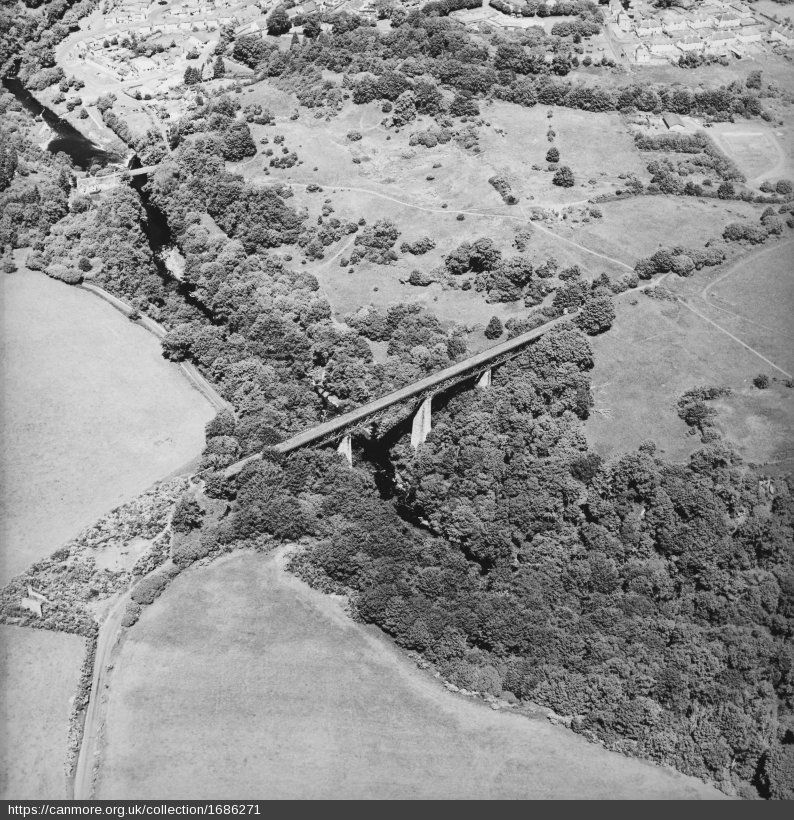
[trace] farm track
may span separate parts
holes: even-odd
[[[286,180],[282,182],[270,181],[263,184],[278,185],[283,184],[306,188],[310,185],[319,185],[324,189],[328,188],[360,193],[373,196],[406,207],[426,212],[457,217],[460,214],[492,219],[501,219],[516,222],[528,222],[534,227],[559,241],[576,248],[586,253],[604,260],[633,272],[633,268],[624,262],[593,250],[572,240],[562,236],[547,227],[538,221],[524,215],[520,217],[509,214],[490,213],[482,210],[460,209],[452,208],[446,209],[438,207],[426,206],[396,198],[371,189],[349,186],[316,182],[308,183]]]

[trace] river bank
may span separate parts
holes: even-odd
[[[30,563],[53,552],[61,544],[110,509],[146,490],[152,483],[189,462],[203,449],[205,424],[214,414],[214,406],[194,389],[177,366],[163,359],[157,339],[102,301],[38,273],[22,269],[0,280],[0,308],[2,312],[2,403],[3,433],[0,452],[6,476],[0,496],[0,585],[26,568]]]

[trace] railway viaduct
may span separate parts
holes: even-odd
[[[424,442],[432,428],[432,402],[434,397],[463,382],[470,381],[474,389],[486,389],[490,386],[493,368],[519,355],[525,347],[545,334],[552,328],[571,319],[563,315],[535,329],[519,335],[361,406],[308,429],[274,446],[272,450],[285,455],[305,447],[334,444],[352,466],[353,436],[376,423],[380,429],[391,429],[408,418],[412,418],[411,445],[416,449]],[[256,453],[231,465],[224,471],[227,478],[237,475],[246,464],[261,459],[261,453]]]

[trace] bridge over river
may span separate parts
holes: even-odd
[[[81,177],[77,179],[77,193],[81,195],[89,195],[112,189],[120,184],[123,179],[132,178],[149,174],[158,169],[161,165],[157,164],[131,169],[127,169],[110,174],[99,176],[91,176]]]
[[[424,442],[432,427],[432,397],[464,381],[472,379],[472,386],[482,389],[490,387],[492,368],[518,356],[528,344],[538,339],[554,327],[570,321],[570,317],[565,315],[550,321],[539,327],[501,343],[352,410],[306,430],[274,446],[272,450],[285,455],[304,447],[338,443],[338,448],[352,465],[352,435],[370,425],[386,419],[385,429],[392,428],[402,421],[413,416],[411,443],[414,449]],[[249,463],[261,459],[261,453],[256,453],[231,465],[225,471],[227,477],[234,477]]]

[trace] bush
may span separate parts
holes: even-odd
[[[204,514],[204,510],[200,506],[194,497],[186,494],[179,500],[174,509],[172,517],[172,526],[175,531],[179,533],[187,533],[201,526]]]
[[[127,604],[121,623],[121,627],[131,627],[137,622],[142,611],[141,605],[132,600],[127,603]]]
[[[553,184],[562,187],[573,187],[574,183],[574,178],[572,170],[567,166],[561,166],[556,172],[552,180]]]
[[[132,601],[141,605],[149,605],[161,594],[172,578],[172,574],[166,571],[151,574],[142,579],[134,588],[131,595]]]
[[[547,152],[545,157],[547,162],[552,163],[556,163],[559,161],[560,157],[559,151],[556,147],[552,146]]]
[[[490,320],[484,332],[485,337],[490,340],[494,340],[498,338],[503,334],[504,330],[501,320],[497,316],[493,316]]]
[[[409,284],[422,287],[429,286],[435,280],[427,273],[414,268],[409,277]]]
[[[175,565],[182,569],[199,560],[206,557],[216,549],[219,545],[218,533],[213,530],[196,537],[177,539],[172,547],[171,557]]]
[[[753,385],[758,389],[763,390],[768,388],[770,384],[770,378],[765,374],[759,374],[753,378]]]

